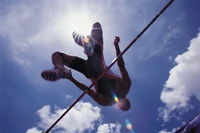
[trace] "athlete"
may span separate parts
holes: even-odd
[[[49,81],[55,81],[62,78],[70,80],[72,82],[79,88],[83,91],[88,90],[87,94],[92,98],[99,104],[103,106],[110,106],[116,104],[121,110],[126,111],[130,109],[131,105],[129,100],[126,96],[130,90],[131,84],[131,80],[125,67],[125,64],[122,56],[117,62],[121,75],[120,77],[116,75],[109,69],[105,74],[94,86],[95,90],[94,89],[90,89],[85,85],[76,80],[72,75],[71,69],[73,69],[85,75],[85,77],[89,79],[93,82],[98,76],[102,74],[107,66],[106,65],[104,60],[103,49],[103,33],[101,25],[99,22],[94,23],[91,31],[91,35],[85,37],[77,32],[73,32],[73,38],[75,42],[79,45],[84,48],[84,53],[88,56],[87,60],[74,56],[69,55],[61,52],[56,52],[52,54],[52,61],[55,68],[51,70],[46,70],[41,73],[41,76],[45,79]],[[118,44],[120,40],[120,37],[115,37],[114,44],[116,52],[117,57],[121,52]],[[68,70],[65,66],[72,68]],[[114,96],[115,96],[119,99],[115,100]]]

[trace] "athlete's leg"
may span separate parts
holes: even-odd
[[[88,76],[89,74],[87,69],[89,69],[86,67],[89,67],[85,64],[88,64],[85,62],[87,61],[83,59],[78,57],[69,55],[61,52],[56,52],[52,54],[52,61],[55,67],[56,68],[57,68],[61,67],[66,66],[75,70],[83,74],[88,78],[89,78]]]
[[[47,80],[51,81],[55,81],[61,78],[68,78],[71,72],[71,71],[64,67],[65,66],[69,67],[80,72],[86,76],[88,79],[88,75],[87,70],[85,63],[86,61],[78,57],[73,56],[65,54],[65,53],[60,52],[56,52],[52,54],[52,61],[55,68],[56,69],[46,70],[41,73],[41,75],[42,77]]]
[[[55,67],[56,68],[60,67],[64,67],[64,65],[67,66],[69,66],[73,60],[74,58],[74,56],[68,55],[64,53],[60,52],[54,52],[52,55],[52,62]]]
[[[103,33],[101,25],[99,22],[95,22],[97,23],[94,23],[91,31],[91,36],[98,44],[102,44],[103,42]]]

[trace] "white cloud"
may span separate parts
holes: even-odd
[[[168,131],[165,129],[164,129],[158,133],[173,133],[179,128],[175,128],[173,129],[171,130],[173,131]]]
[[[80,133],[88,131],[88,132],[94,130],[95,124],[100,123],[101,123],[102,117],[101,112],[100,114],[101,109],[99,107],[93,106],[89,103],[83,102],[78,102],[57,124],[52,130],[57,133],[67,132],[68,133]],[[37,112],[40,118],[40,122],[38,122],[37,127],[32,128],[28,129],[26,133],[38,133],[42,132],[38,129],[42,129],[44,131],[46,131],[58,118],[58,117],[62,115],[66,109],[60,109],[56,105],[52,111],[51,107],[49,105],[45,105],[47,106],[44,106],[40,109]],[[98,132],[105,131],[108,129],[106,133],[120,133],[121,126],[122,125],[117,122],[116,124],[114,123],[100,125],[99,129],[98,127]],[[108,127],[105,126],[107,125]]]
[[[171,133],[173,132],[169,132],[165,130],[163,130],[158,133]]]
[[[168,59],[171,63],[173,61],[173,57],[171,56],[169,56]]]
[[[72,99],[72,95],[67,94],[65,97],[68,99]]]
[[[200,84],[200,73],[199,69],[200,65],[200,59],[199,61],[200,55],[200,33],[199,33],[196,38],[192,39],[190,42],[190,46],[188,47],[188,51],[182,54],[177,56],[175,59],[175,61],[177,65],[171,69],[169,73],[170,73],[169,77],[166,82],[162,91],[160,98],[165,105],[165,107],[160,107],[159,110],[160,117],[161,117],[166,121],[173,117],[179,118],[183,113],[193,108],[193,106],[189,104],[190,99],[193,95],[194,96],[199,100],[200,100],[200,88],[199,90]],[[178,114],[173,112],[174,110],[178,111]]]
[[[120,133],[121,126],[122,125],[118,123],[114,124],[116,123],[111,123],[109,124],[103,124],[98,127],[98,129],[97,133]]]
[[[107,124],[102,124],[104,125],[100,125],[98,128],[98,129],[97,133],[107,133],[111,130],[109,130],[109,125]]]
[[[78,102],[69,112],[55,127],[54,130],[57,129],[59,129],[69,133],[80,132],[82,132],[86,130],[92,130],[94,127],[95,121],[99,121],[101,117],[100,110],[100,108],[96,107],[94,107],[89,103]],[[37,111],[38,114],[41,120],[38,125],[41,128],[45,130],[45,129],[49,128],[51,124],[53,124],[60,115],[64,113],[65,109],[59,109],[57,106],[54,111],[55,112],[51,112],[51,108],[48,104],[41,109]]]
[[[39,128],[34,127],[32,128],[27,130],[26,133],[41,133],[43,132],[38,129]]]

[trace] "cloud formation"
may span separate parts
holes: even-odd
[[[100,108],[96,106],[92,106],[92,104],[90,103],[82,102],[78,102],[68,113],[64,118],[60,120],[57,124],[52,130],[53,132],[58,133],[66,133],[64,132],[71,133],[77,133],[88,132],[94,130],[95,126],[97,123],[101,123],[102,117]],[[47,130],[58,118],[58,117],[62,115],[66,109],[61,109],[56,106],[52,109],[49,105],[46,105],[37,111],[38,116],[40,117],[40,121],[37,125],[37,127],[35,127],[28,129],[26,133],[40,133],[43,131]],[[107,123],[109,124],[104,124],[100,125],[98,129],[98,133],[102,133],[100,132],[107,133],[120,133],[121,125],[122,124],[116,123]]]
[[[121,126],[122,125],[118,123],[114,124],[116,123],[111,123],[109,124],[103,124],[98,127],[98,129],[97,133],[120,133]]]
[[[27,130],[26,133],[42,133],[42,131],[35,127],[32,128]]]
[[[95,121],[99,121],[101,119],[100,108],[96,107],[94,107],[89,103],[78,102],[75,107],[71,109],[71,111],[56,125],[54,130],[56,129],[60,129],[66,132],[72,133],[77,132],[82,132],[86,130],[92,130],[94,127]],[[37,113],[42,121],[39,123],[39,127],[43,129],[45,129],[49,128],[52,123],[65,111],[65,109],[61,109],[57,107],[56,106],[54,112],[51,113],[51,109],[49,105],[48,105],[46,106],[45,106],[41,109],[37,111]]]
[[[179,55],[175,58],[175,62],[177,65],[172,68],[169,73],[170,73],[169,77],[165,83],[164,87],[161,93],[160,99],[165,105],[165,107],[161,107],[158,109],[160,117],[162,117],[165,122],[169,120],[173,117],[180,119],[180,116],[185,112],[193,108],[193,106],[189,104],[190,99],[194,96],[195,97],[200,101],[200,88],[199,90],[200,84],[200,73],[199,69],[200,65],[200,59],[199,61],[200,55],[200,33],[198,33],[197,37],[191,40],[187,51],[180,55]],[[176,114],[175,111],[179,111]]]

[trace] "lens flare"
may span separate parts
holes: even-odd
[[[118,102],[119,101],[118,98],[114,92],[113,95],[115,102]]]
[[[114,96],[115,101],[118,102],[118,100],[117,96]]]
[[[89,38],[87,37],[85,37],[83,41],[86,43],[88,43],[89,42]]]
[[[125,120],[125,121],[127,129],[131,131],[131,133],[134,133],[132,125],[128,119]]]

